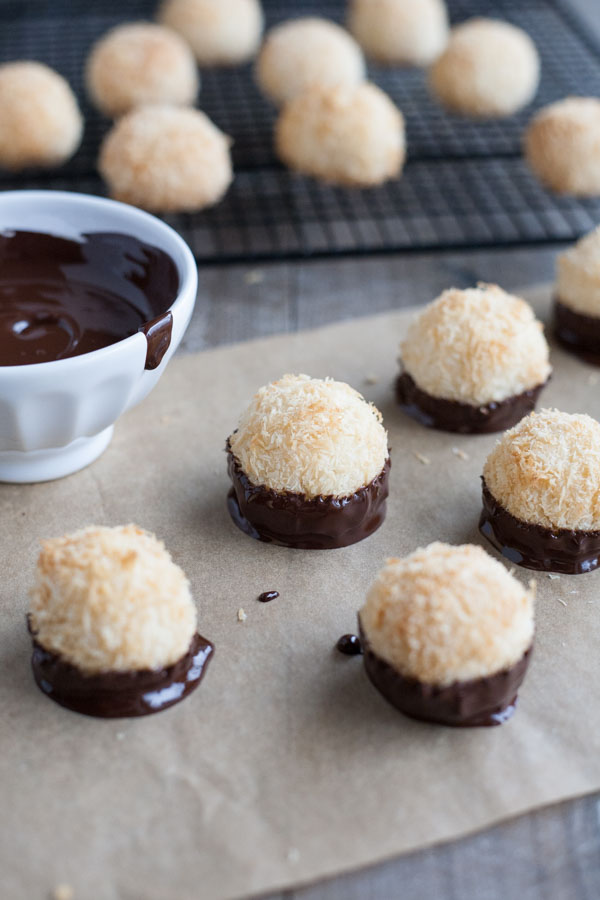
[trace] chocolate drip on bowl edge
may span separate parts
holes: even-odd
[[[475,406],[457,401],[435,397],[420,389],[408,372],[401,372],[396,381],[396,398],[398,403],[408,415],[427,427],[450,432],[467,434],[476,433],[492,433],[506,430],[514,425],[534,409],[540,393],[547,383],[542,384],[500,401],[495,401],[479,406]]]
[[[391,464],[389,456],[380,474],[367,485],[345,497],[319,496],[310,499],[301,493],[275,491],[263,485],[252,485],[227,442],[228,470],[232,483],[227,499],[228,510],[235,524],[245,533],[256,539],[286,547],[305,549],[334,549],[350,545],[367,537],[377,530],[384,521],[389,490],[389,472]]]

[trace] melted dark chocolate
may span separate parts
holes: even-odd
[[[492,675],[465,681],[458,681],[446,686],[431,685],[410,677],[403,676],[392,666],[375,654],[366,639],[359,618],[360,635],[363,648],[365,670],[371,682],[390,703],[404,714],[414,719],[457,727],[492,726],[501,724],[509,719],[515,711],[518,689],[522,682],[531,657],[531,646],[515,665]]]
[[[576,312],[561,303],[559,299],[555,299],[554,306],[554,333],[559,343],[565,348],[590,364],[600,366],[600,318],[595,317]]]
[[[446,399],[434,397],[419,388],[407,371],[398,376],[396,383],[396,395],[397,401],[406,413],[427,427],[445,431],[465,434],[472,433],[491,433],[506,430],[514,425],[533,410],[544,384],[500,401],[494,401],[480,406],[476,406]]]
[[[171,341],[172,317],[169,308],[176,298],[179,288],[179,276],[174,262],[165,252],[126,234],[97,232],[83,235],[77,240],[37,232],[16,231],[0,233],[0,366],[15,366],[70,358],[108,346],[140,331],[146,334],[148,342],[146,368],[157,368]]]
[[[32,666],[35,681],[42,691],[57,703],[73,711],[96,717],[106,718],[135,717],[159,712],[179,702],[198,686],[214,651],[213,645],[197,633],[184,656],[171,666],[155,670],[144,670],[124,672],[106,672],[88,675],[55,654],[44,649],[34,638],[33,643]]]
[[[257,486],[251,483],[233,454],[227,440],[228,471],[233,484],[227,498],[228,510],[235,524],[245,533],[258,540],[301,549],[332,549],[347,546],[366,538],[379,528],[385,517],[391,459],[386,460],[382,472],[366,486],[346,497],[320,496],[310,499],[303,494],[294,492],[277,492],[263,485]]]
[[[280,597],[279,592],[275,590],[270,590],[272,591],[267,591],[260,594],[257,598],[259,602],[269,602]]]
[[[580,574],[590,572],[598,567],[600,559],[600,531],[584,531],[564,529],[551,530],[541,525],[524,522],[511,514],[495,499],[482,478],[483,486],[482,493],[483,507],[479,523],[479,530],[501,554],[512,562],[529,569],[566,574]]]
[[[341,653],[348,656],[353,656],[363,654],[362,646],[359,636],[352,634],[345,634],[340,637],[336,644],[336,649]]]

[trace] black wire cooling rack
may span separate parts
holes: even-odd
[[[568,0],[448,0],[453,23],[477,14],[503,18],[526,29],[536,42],[542,59],[541,87],[532,106],[510,119],[482,122],[448,115],[429,97],[423,71],[370,67],[370,77],[390,94],[405,115],[409,158],[402,177],[377,189],[355,190],[330,187],[284,170],[273,154],[272,137],[275,112],[254,87],[251,66],[203,71],[199,105],[233,140],[234,182],[223,202],[204,212],[165,217],[186,239],[200,262],[282,259],[302,256],[535,243],[573,240],[600,222],[600,200],[559,197],[546,192],[529,173],[520,155],[522,132],[534,109],[570,94],[600,95],[600,47],[568,10]],[[58,170],[0,177],[0,188],[35,187],[104,193],[95,169],[98,146],[110,123],[97,114],[86,101],[82,75],[85,58],[93,41],[118,22],[152,17],[156,4],[147,0],[0,0],[0,60],[26,58],[42,60],[63,73],[78,94],[86,120],[85,138],[77,155]],[[303,0],[288,3],[264,0],[267,26],[293,16],[317,13],[342,23],[346,3]]]

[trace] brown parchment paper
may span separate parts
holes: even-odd
[[[392,709],[367,682],[360,658],[343,657],[332,649],[340,634],[355,630],[355,615],[369,584],[386,556],[404,554],[433,540],[479,542],[480,471],[495,437],[459,437],[426,430],[404,417],[393,405],[397,344],[412,313],[401,312],[175,359],[151,397],[119,422],[110,449],[88,469],[61,481],[33,486],[0,486],[2,719],[0,749],[2,896],[14,900],[45,898],[56,883],[70,883],[76,900],[191,900],[239,896],[308,881],[471,832],[531,808],[600,788],[600,574],[539,579],[536,652],[514,719],[500,728],[455,730],[411,722]],[[185,702],[161,714],[136,720],[100,721],[67,712],[46,699],[34,685],[29,668],[30,648],[24,620],[38,541],[91,523],[114,524],[135,521],[160,535],[189,576],[198,605],[201,632],[216,643],[216,653],[201,687]],[[381,530],[361,544],[335,551],[292,551],[255,542],[238,531],[227,517],[224,441],[256,387],[289,370],[347,380],[381,408],[389,431],[393,462],[388,518]],[[600,416],[599,373],[553,348],[554,376],[541,404]],[[546,318],[550,291],[535,292],[537,311]],[[280,591],[280,599],[263,605],[255,597],[268,588]],[[532,573],[517,569],[517,577],[528,580]]]

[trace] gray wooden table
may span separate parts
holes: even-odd
[[[185,352],[270,334],[309,328],[339,320],[427,302],[449,286],[467,287],[481,280],[497,282],[509,290],[553,279],[554,259],[560,247],[532,249],[500,250],[340,259],[250,267],[238,266],[200,268],[200,288],[197,308],[181,349]],[[469,838],[407,856],[307,888],[273,895],[270,900],[411,900],[600,900],[600,798],[591,796],[532,813]]]

